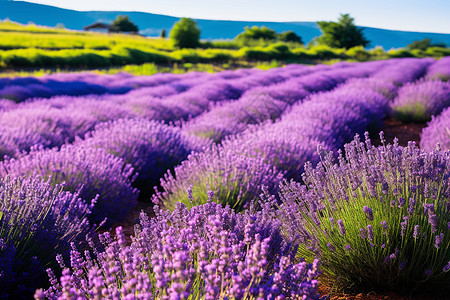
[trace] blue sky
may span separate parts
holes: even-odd
[[[209,19],[232,20],[265,21],[303,21],[336,20],[340,13],[350,13],[357,25],[397,30],[450,33],[450,0],[403,0],[399,1],[393,0],[377,0],[373,1],[357,0],[226,0],[219,1],[215,0],[28,0],[31,2],[51,5],[66,8],[85,11],[90,10],[106,10],[139,11],[182,17]]]

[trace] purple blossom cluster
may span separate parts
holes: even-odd
[[[16,158],[0,162],[0,176],[4,178],[8,176],[12,177],[29,176],[36,174],[49,179],[51,184],[58,184],[65,183],[64,189],[73,192],[80,190],[79,196],[87,202],[97,197],[97,204],[94,208],[90,217],[98,225],[105,217],[109,220],[119,220],[125,216],[126,212],[136,204],[138,192],[130,185],[135,176],[133,169],[130,164],[124,164],[123,160],[108,153],[104,149],[73,145],[63,145],[60,150],[55,148],[46,150],[37,148],[32,149],[29,154],[24,154]]]
[[[425,75],[425,78],[433,80],[434,79],[439,79],[443,81],[447,81],[450,80],[450,57],[443,57],[435,62],[429,66]]]
[[[72,194],[68,192],[62,192],[62,185],[53,186],[39,177],[21,178],[15,178],[5,177],[0,180],[0,214],[1,218],[0,237],[0,298],[5,299],[9,298],[20,299],[32,296],[36,288],[48,285],[45,279],[45,268],[52,266],[56,267],[55,257],[58,253],[62,257],[69,257],[70,244],[79,242],[84,236],[92,231],[87,218],[93,206],[95,201],[88,205],[78,198],[78,193]]]
[[[228,206],[213,203],[211,198],[208,203],[189,209],[180,202],[172,213],[156,208],[156,217],[151,219],[142,213],[130,246],[126,244],[122,227],[116,228],[116,238],[112,239],[109,233],[100,234],[99,238],[105,246],[103,251],[95,249],[82,253],[74,248],[71,252],[71,262],[69,266],[62,262],[63,274],[58,280],[49,269],[50,279],[54,283],[48,290],[38,290],[35,295],[35,299],[97,298],[120,299],[187,299],[191,297],[198,299],[241,299],[248,298],[271,299],[318,299],[318,259],[311,264],[295,261],[296,245],[283,238],[280,222],[267,211],[239,214]]]
[[[140,196],[142,199],[149,198],[149,194],[153,191],[153,187],[159,184],[159,179],[170,169],[182,162],[192,151],[199,152],[209,145],[208,141],[194,136],[189,136],[181,132],[180,128],[164,124],[160,122],[137,118],[134,119],[120,119],[111,122],[101,123],[83,140],[79,140],[74,144],[84,147],[101,148],[107,152],[119,157],[127,164],[131,164],[137,174],[136,178],[132,185],[140,190]]]
[[[432,116],[431,120],[423,130],[421,134],[420,147],[426,151],[432,151],[438,148],[438,143],[440,149],[445,150],[450,150],[450,108],[445,108],[441,114],[436,117]]]
[[[423,122],[430,120],[431,116],[440,114],[442,110],[450,105],[450,82],[443,82],[439,80],[435,80],[427,81],[421,80],[416,82],[407,84],[399,89],[397,97],[391,105],[394,115],[401,120]]]

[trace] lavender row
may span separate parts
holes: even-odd
[[[123,118],[144,117],[148,119],[172,122],[194,115],[200,114],[213,103],[226,99],[239,97],[244,88],[281,80],[293,75],[299,76],[310,71],[308,67],[289,66],[284,74],[284,69],[275,69],[267,73],[261,72],[250,72],[245,76],[233,77],[227,81],[223,79],[212,79],[200,84],[195,85],[193,81],[200,80],[191,74],[186,79],[180,80],[172,84],[159,85],[152,88],[142,88],[120,96],[58,97],[50,99],[41,99],[17,105],[11,107],[10,103],[4,101],[6,109],[0,115],[0,127],[2,143],[0,150],[0,157],[6,155],[13,157],[22,151],[29,151],[30,147],[37,144],[47,148],[59,146],[66,142],[72,142],[75,136],[83,136],[94,128],[97,123]],[[163,94],[168,92],[174,94],[173,98]],[[212,75],[207,78],[218,78]]]
[[[235,148],[249,156],[256,156],[263,157],[266,162],[274,166],[283,173],[285,178],[299,180],[300,182],[304,164],[309,161],[315,164],[319,162],[318,145],[323,150],[338,150],[348,141],[352,139],[355,133],[380,128],[383,117],[387,114],[388,100],[382,93],[387,91],[395,93],[395,86],[389,82],[383,82],[377,79],[367,78],[353,80],[329,92],[312,95],[303,103],[294,105],[290,111],[283,115],[280,121],[273,124],[269,123],[254,130],[249,130],[243,134],[223,143],[228,147]]]
[[[12,78],[0,78],[0,98],[7,98],[19,102],[29,98],[39,98],[37,97],[47,98],[59,95],[70,95],[75,96],[93,94],[123,94],[131,90],[139,87],[154,86],[172,82],[190,77],[193,78],[203,76],[202,73],[191,73],[184,76],[172,74],[159,74],[152,76],[146,76],[136,77],[125,73],[121,73],[114,75],[99,75],[91,73],[77,73],[69,74],[59,73],[61,74],[46,75],[38,78],[34,77]]]
[[[391,82],[399,86],[409,82],[415,81],[425,75],[428,67],[432,65],[436,61],[432,58],[425,58],[421,59],[417,58],[404,58],[402,59],[397,59],[389,60],[389,67],[383,69],[377,72],[373,76],[373,78],[376,78]]]
[[[315,72],[298,78],[294,78],[282,83],[266,87],[254,88],[247,91],[244,94],[238,101],[232,101],[224,103],[192,120],[185,124],[184,130],[197,135],[210,138],[217,142],[221,141],[226,136],[239,133],[245,130],[248,124],[256,124],[264,122],[266,120],[275,120],[292,104],[301,100],[311,93],[330,89],[350,78],[367,76],[385,64],[385,62],[373,62],[362,64],[342,64],[335,66],[330,70],[324,69],[323,67]]]

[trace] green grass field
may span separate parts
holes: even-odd
[[[203,42],[201,48],[193,49],[178,49],[173,47],[169,39],[157,38],[149,38],[136,35],[114,34],[106,34],[76,31],[32,25],[27,26],[7,21],[0,21],[0,70],[30,73],[39,72],[47,73],[46,69],[63,71],[100,69],[107,73],[123,66],[138,74],[151,74],[155,71],[168,69],[175,72],[182,72],[186,70],[197,70],[196,66],[201,70],[215,71],[235,66],[244,66],[250,62],[250,67],[261,62],[266,63],[274,61],[278,61],[277,65],[287,63],[323,63],[342,60],[361,61],[379,59],[386,59],[392,57],[423,57],[427,56],[438,57],[450,55],[450,48],[431,47],[427,51],[399,49],[387,52],[380,48],[369,50],[359,47],[352,48],[348,50],[331,48],[324,46],[317,46],[309,48],[302,47],[297,44],[279,43],[269,44],[261,42],[259,46],[241,47],[231,41],[227,42],[221,41]],[[193,64],[195,67],[185,68],[185,64]]]

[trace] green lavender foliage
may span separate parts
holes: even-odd
[[[284,184],[282,188],[283,203],[281,207],[281,218],[287,220],[294,218],[304,226],[302,230],[303,240],[298,252],[299,257],[321,256],[324,281],[334,282],[335,287],[341,290],[366,291],[396,291],[409,294],[430,289],[445,293],[449,291],[450,270],[450,204],[449,199],[450,153],[437,151],[429,153],[421,151],[412,142],[406,147],[402,147],[397,144],[387,145],[383,144],[376,148],[366,136],[366,143],[361,142],[358,138],[345,146],[345,156],[340,153],[337,164],[331,154],[322,157],[322,163],[315,168],[310,165],[306,166],[303,178],[306,186],[295,182]]]

